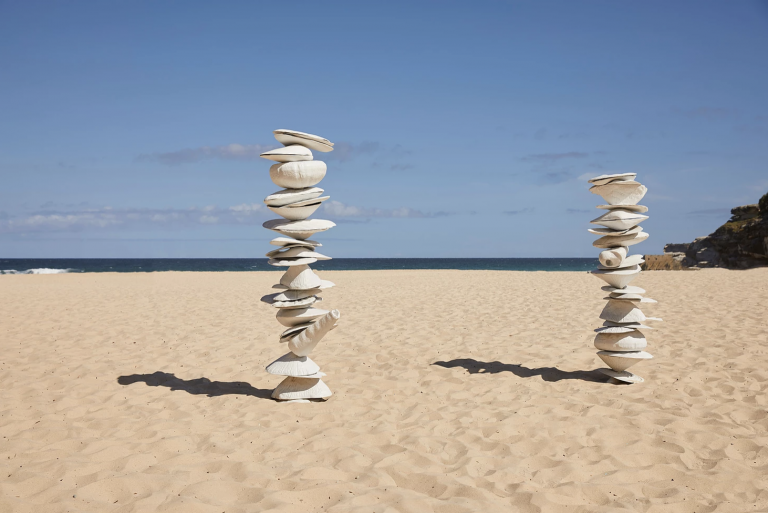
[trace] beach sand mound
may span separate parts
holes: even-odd
[[[648,311],[666,321],[646,334],[655,359],[643,363],[641,385],[613,386],[596,369],[602,366],[592,347],[596,317],[604,303],[595,291],[601,282],[587,273],[460,271],[353,271],[320,273],[340,286],[326,292],[328,302],[344,312],[343,328],[329,333],[317,358],[335,395],[325,403],[281,404],[268,398],[280,379],[263,371],[279,350],[272,308],[259,302],[260,294],[279,278],[279,272],[31,275],[0,277],[0,511],[5,512],[377,512],[743,512],[768,510],[768,268],[739,272],[710,268],[696,273],[645,272],[635,281],[660,301]]]

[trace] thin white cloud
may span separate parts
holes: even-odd
[[[250,161],[258,159],[260,154],[267,151],[281,146],[277,144],[268,145],[258,144],[244,145],[238,144],[231,144],[222,146],[208,146],[184,149],[176,151],[161,153],[156,153],[140,155],[136,160],[139,162],[155,162],[171,166],[198,162],[212,159],[242,161]]]
[[[243,204],[221,209],[215,206],[195,207],[184,209],[116,209],[106,207],[75,211],[44,211],[23,215],[13,216],[6,214],[0,217],[0,233],[78,232],[97,229],[120,228],[184,227],[198,225],[235,224],[259,224],[271,213],[265,206],[257,204]]]
[[[331,200],[323,203],[323,212],[330,217],[341,218],[423,218],[443,217],[454,213],[444,212],[427,213],[408,207],[402,207],[393,209],[370,208],[347,205],[340,202]]]
[[[212,205],[200,207],[156,209],[144,208],[118,208],[104,207],[64,211],[45,210],[19,215],[13,215],[0,211],[0,234],[10,234],[103,231],[109,229],[166,229],[216,225],[260,225],[264,220],[276,217],[264,204],[244,203],[223,208]],[[455,215],[455,212],[426,212],[408,207],[390,209],[374,208],[346,205],[337,201],[326,201],[317,214],[353,223],[355,219],[388,218],[434,218]]]

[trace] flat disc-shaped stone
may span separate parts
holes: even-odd
[[[639,295],[635,294],[613,295],[613,294],[602,299],[607,300],[619,300],[630,301],[640,303],[657,303],[657,301],[653,299],[643,297]]]
[[[314,258],[273,258],[268,260],[268,264],[274,266],[288,266],[286,267],[305,265],[314,263],[318,260]]]
[[[638,233],[644,230],[639,226],[635,226],[625,230],[616,230],[608,228],[593,228],[587,229],[590,233],[603,236],[615,236],[630,235]]]
[[[598,371],[617,380],[632,384],[640,383],[645,382],[643,378],[632,373],[627,371],[618,372],[611,369],[606,369],[602,368],[597,370]]]
[[[609,286],[602,286],[601,290],[612,293],[620,293],[624,294],[628,293],[637,294],[643,294],[647,291],[637,286],[628,286],[624,288],[617,288]]]
[[[311,296],[300,300],[290,301],[281,301],[273,302],[272,306],[276,308],[287,309],[293,309],[305,307],[310,306],[323,299],[315,296]]]
[[[651,327],[638,322],[628,322],[624,323],[609,321],[604,321],[604,327],[621,327],[635,329],[655,329]],[[645,319],[648,320],[648,318]]]
[[[637,331],[637,328],[624,327],[614,326],[606,326],[593,330],[597,333],[603,333],[616,334],[627,333]]]
[[[606,249],[621,246],[628,247],[643,242],[649,237],[649,233],[643,231],[638,233],[620,236],[604,236],[593,242],[593,246],[600,249]]]
[[[633,180],[637,177],[637,173],[627,172],[628,173],[606,174],[602,175],[589,179],[588,182],[589,183],[597,185],[602,185],[598,182],[609,183],[610,181],[621,180]]]
[[[321,197],[316,200],[312,200],[303,205],[291,205],[276,207],[268,206],[269,209],[276,214],[281,216],[286,219],[295,221],[307,219],[309,217],[321,206],[322,202]]]
[[[599,205],[595,208],[606,210],[609,210],[617,208],[621,208],[629,210],[640,213],[645,213],[648,211],[648,207],[640,205],[623,205],[619,206],[613,205]]]
[[[320,293],[320,289],[308,289],[304,290],[287,290],[283,292],[266,295],[261,298],[261,301],[270,304],[280,301],[294,301],[313,296]]]
[[[283,246],[281,247],[291,246],[319,247],[323,245],[318,242],[311,240],[306,239],[304,240],[300,240],[289,237],[278,237],[271,240],[269,244],[276,246]]]
[[[322,188],[316,187],[309,187],[297,189],[291,188],[282,190],[274,193],[268,196],[264,199],[264,203],[268,206],[277,207],[311,200],[320,197],[324,191]]]
[[[313,321],[329,312],[329,311],[312,307],[303,307],[305,308],[289,309],[280,309],[276,316],[277,320],[284,326],[291,327]]]
[[[281,339],[284,338],[288,338],[296,335],[302,331],[310,326],[314,322],[307,322],[289,328],[284,331],[281,335]]]
[[[325,138],[312,134],[286,129],[278,129],[273,131],[275,138],[280,142],[285,145],[299,144],[316,151],[325,152],[333,151],[334,143]]]
[[[336,285],[332,282],[327,280],[320,280],[320,285],[315,288],[322,290],[334,287]],[[282,290],[289,290],[289,287],[281,284],[277,284],[272,286],[273,289]]]
[[[317,260],[329,260],[332,258],[317,252],[316,252],[309,248],[298,246],[294,247],[289,247],[271,251],[265,255],[274,259],[297,258],[313,258]]]
[[[270,160],[282,163],[290,162],[307,161],[313,160],[312,152],[306,147],[301,145],[292,145],[281,148],[278,148],[261,154],[260,157]]]
[[[331,221],[319,219],[307,219],[299,221],[290,221],[283,219],[276,219],[263,222],[263,227],[280,233],[288,237],[292,237],[295,239],[304,240],[316,233],[328,230],[336,225]]]
[[[625,209],[618,208],[609,211],[603,214],[589,223],[596,224],[604,226],[614,231],[625,231],[634,227],[648,218],[648,216]]]

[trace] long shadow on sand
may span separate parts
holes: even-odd
[[[148,386],[161,386],[169,388],[173,391],[180,390],[195,395],[205,395],[209,397],[215,397],[225,395],[238,395],[251,396],[266,399],[271,399],[271,390],[256,388],[245,382],[228,382],[212,381],[205,377],[191,380],[185,380],[177,377],[171,373],[158,371],[151,374],[136,374],[118,377],[117,381],[121,385],[128,385],[139,382],[143,382]]]
[[[591,382],[606,382],[609,378],[596,370],[588,371],[578,371],[568,372],[552,367],[530,368],[517,364],[506,364],[498,361],[492,362],[483,362],[468,358],[462,358],[449,361],[438,361],[431,364],[447,368],[461,367],[465,369],[471,374],[481,373],[492,374],[504,372],[510,372],[520,377],[527,378],[539,376],[545,381],[551,382],[555,382],[563,380],[581,380]]]

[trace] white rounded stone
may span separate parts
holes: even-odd
[[[273,131],[275,138],[282,144],[287,145],[298,144],[317,151],[324,152],[328,152],[333,151],[334,144],[327,139],[315,135],[302,132],[284,129],[279,129],[274,131]]]
[[[338,310],[332,310],[323,316],[317,319],[313,324],[290,340],[288,346],[291,352],[297,355],[302,356],[309,355],[320,341],[334,326],[341,316]]]
[[[293,238],[302,240],[306,239],[316,233],[328,230],[336,225],[331,221],[319,219],[308,219],[300,221],[289,221],[282,219],[276,219],[264,222],[263,227]]]
[[[621,208],[633,211],[633,212],[644,213],[648,211],[648,207],[640,205],[623,205],[619,207]],[[606,210],[610,210],[613,209],[620,208],[614,205],[599,205],[595,208]]]
[[[307,356],[299,356],[291,352],[289,352],[271,363],[266,368],[267,372],[272,374],[297,377],[307,376],[315,374],[320,370],[319,366]]]
[[[597,349],[601,350],[618,352],[635,351],[644,350],[647,346],[647,341],[644,335],[635,329],[627,333],[612,333],[600,332],[595,336],[594,345]]]
[[[598,224],[619,232],[625,231],[629,230],[648,218],[648,216],[624,209],[614,209],[603,214],[589,223],[594,224]],[[623,234],[615,232],[609,235],[617,236]]]
[[[616,268],[620,267],[622,263],[627,256],[628,249],[625,247],[617,247],[600,252],[599,258],[600,264],[607,268]]]
[[[648,189],[643,185],[633,181],[624,182],[620,181],[610,183],[603,185],[596,185],[588,189],[594,194],[600,195],[608,204],[615,206],[635,205],[643,198]]]
[[[324,177],[326,173],[327,167],[325,163],[321,161],[307,161],[305,162],[291,162],[274,164],[270,168],[270,178],[277,186],[295,189],[312,187],[321,181]]]
[[[292,145],[272,150],[261,154],[260,157],[270,160],[283,163],[287,162],[312,161],[313,157],[312,152],[307,147],[299,145]]]
[[[290,267],[283,275],[280,280],[280,284],[288,289],[295,290],[305,290],[309,289],[320,288],[321,284],[320,278],[314,273],[312,269],[305,265]]]
[[[319,378],[310,378],[288,377],[280,383],[272,393],[272,398],[279,400],[314,399],[324,399],[331,396],[332,393],[325,383]]]
[[[648,232],[641,231],[641,232],[634,234],[619,236],[605,236],[600,238],[593,242],[593,246],[600,249],[604,249],[618,247],[622,246],[627,247],[640,243],[646,240],[649,236]]]
[[[613,370],[619,372],[624,371],[642,360],[654,358],[651,354],[644,351],[628,352],[618,352],[600,351],[596,354]]]
[[[318,187],[306,187],[308,188],[292,189],[285,189],[274,193],[268,196],[264,200],[264,202],[267,206],[276,207],[307,201],[318,198],[323,194],[324,190]]]
[[[640,266],[635,266],[634,268],[630,268],[619,270],[595,270],[591,271],[592,274],[601,279],[613,287],[618,288],[626,287],[630,282],[638,276],[641,271]]]
[[[284,326],[291,327],[308,322],[313,321],[329,312],[328,311],[311,307],[304,307],[306,308],[290,309],[281,309],[276,316],[277,320]]]
[[[302,220],[311,216],[321,205],[324,201],[330,198],[330,195],[312,200],[304,201],[289,205],[278,207],[267,207],[275,213],[289,220]]]
[[[609,299],[606,304],[599,317],[604,320],[618,323],[641,322],[645,321],[646,317],[640,308],[639,309],[633,301],[625,301],[613,299]]]

